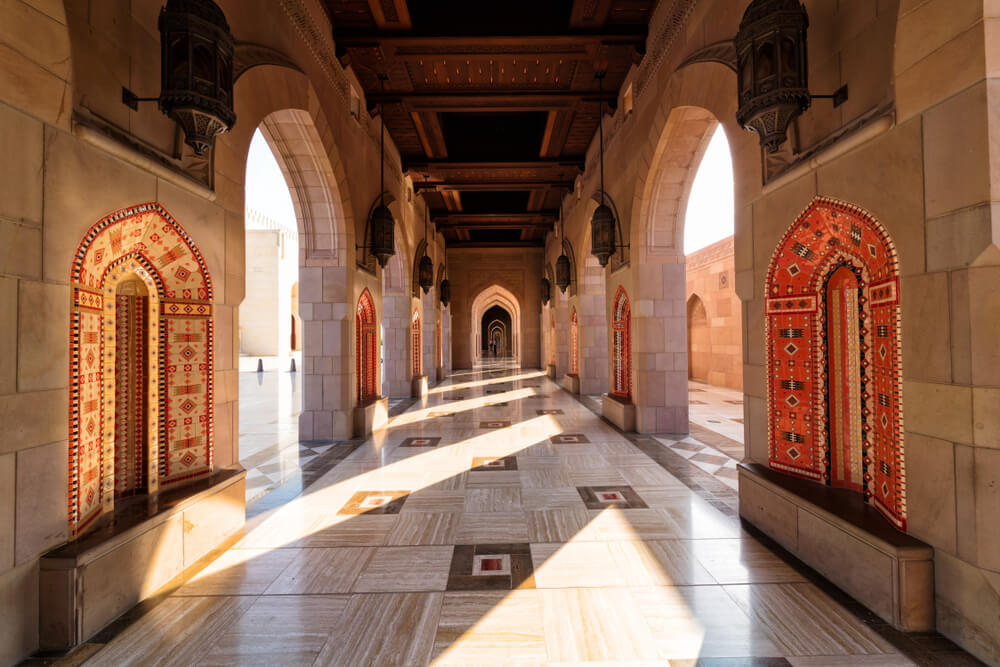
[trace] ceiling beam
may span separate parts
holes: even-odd
[[[525,91],[503,90],[420,92],[394,93],[368,95],[366,99],[369,109],[381,104],[403,104],[413,112],[447,111],[451,112],[480,111],[495,109],[504,111],[573,110],[581,103],[602,101],[614,107],[617,103],[617,90],[600,91],[596,90],[581,91],[553,89]]]
[[[534,181],[492,181],[451,183],[429,182],[431,183],[414,182],[414,190],[419,192],[427,190],[440,192],[457,191],[499,191],[522,190],[545,190],[551,188],[563,188],[572,189],[575,181],[569,180],[536,180]]]
[[[532,247],[544,248],[544,240],[536,240],[534,241],[492,241],[488,242],[484,241],[447,241],[446,244],[447,249],[475,248],[534,248]]]
[[[368,0],[368,5],[376,24],[380,29],[401,30],[408,30],[412,28],[411,20],[406,2],[406,0],[389,0],[387,3],[380,0]],[[386,9],[389,13],[388,17]]]
[[[338,33],[336,37],[337,46],[344,49],[359,48],[367,49],[380,47],[390,51],[387,56],[405,57],[484,58],[484,47],[503,48],[496,55],[513,55],[524,57],[550,58],[571,55],[593,55],[592,50],[603,45],[629,45],[644,44],[646,37],[646,26],[637,26],[633,32],[604,33],[600,32],[584,32],[568,35],[504,36],[443,36],[406,34],[394,35],[368,31],[362,32]]]
[[[440,228],[518,228],[535,227],[551,229],[558,217],[558,210],[546,210],[521,213],[500,214],[496,213],[460,213],[432,214],[432,220]]]

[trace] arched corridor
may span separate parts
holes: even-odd
[[[496,3],[417,0],[157,0],[9,1],[0,4],[0,328],[0,665],[296,665],[641,664],[780,667],[1000,665],[1000,291],[1000,184],[994,11],[980,0],[570,0]]]

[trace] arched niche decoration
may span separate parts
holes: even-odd
[[[574,306],[571,311],[570,324],[570,367],[569,374],[574,375],[579,373],[579,327],[577,310]]]
[[[422,357],[421,320],[419,310],[414,310],[411,317],[411,374],[413,378],[422,376]]]
[[[592,195],[585,209],[585,217],[588,227],[588,239],[590,238],[589,229],[590,220],[594,212],[602,202],[611,208],[614,214],[615,222],[615,239],[616,249],[609,259],[611,271],[614,272],[629,265],[630,257],[630,244],[627,232],[623,229],[621,216],[613,198],[608,193],[603,192],[599,190]],[[590,250],[588,241],[588,254]]]
[[[419,283],[419,267],[420,261],[428,247],[426,238],[421,238],[417,245],[413,256],[411,282],[411,296],[418,299],[422,297],[422,289]]]
[[[711,361],[711,346],[709,325],[706,306],[698,294],[692,294],[688,300],[686,308],[688,333],[688,350],[689,378],[707,382],[709,369]]]
[[[362,403],[378,396],[376,365],[377,351],[377,321],[375,304],[369,289],[365,288],[359,298],[356,310],[356,327],[357,401]]]
[[[499,305],[511,315],[511,329],[510,333],[511,347],[510,354],[520,363],[522,320],[520,303],[514,294],[500,285],[494,284],[480,291],[473,300],[471,308],[471,347],[475,360],[480,360],[482,353],[482,320],[484,315],[492,306]]]
[[[895,248],[884,227],[872,216],[858,207],[828,198],[816,198],[785,233],[773,255],[767,275],[766,294],[769,433],[769,463],[773,469],[831,485],[857,489],[899,529],[906,529],[906,486],[903,447],[901,345],[898,259]]]
[[[622,399],[630,401],[632,396],[632,348],[630,302],[629,298],[624,288],[620,284],[614,297],[612,313],[612,394]]]
[[[84,531],[103,513],[113,510],[116,497],[156,491],[210,474],[213,466],[214,383],[212,282],[204,259],[187,232],[156,202],[120,210],[92,225],[78,247],[70,272],[70,347],[68,521],[74,537]],[[138,459],[146,462],[139,470]]]

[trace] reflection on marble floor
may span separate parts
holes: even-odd
[[[331,447],[333,443],[300,446],[298,435],[298,416],[301,411],[301,373],[273,370],[261,373],[246,371],[239,372],[239,456],[241,465],[247,469],[247,503],[259,498],[301,472],[302,466]]]
[[[871,620],[837,601],[825,588],[747,533],[732,513],[720,510],[703,488],[689,488],[669,467],[676,458],[649,438],[626,438],[537,371],[489,370],[458,374],[395,418],[386,429],[355,447],[300,495],[257,521],[240,542],[137,620],[123,627],[86,665],[233,664],[325,665],[618,662],[689,665],[700,658],[760,656],[766,665],[911,665]],[[503,429],[482,426],[493,421],[510,421]]]

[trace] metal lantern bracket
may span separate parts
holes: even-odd
[[[134,111],[138,111],[138,104],[141,102],[158,102],[160,97],[146,97],[140,98],[131,90],[123,86],[122,89],[122,103],[129,107]]]
[[[833,107],[836,108],[845,103],[848,99],[848,85],[846,84],[837,89],[833,94],[816,95],[810,94],[810,99],[831,99],[833,102]]]

